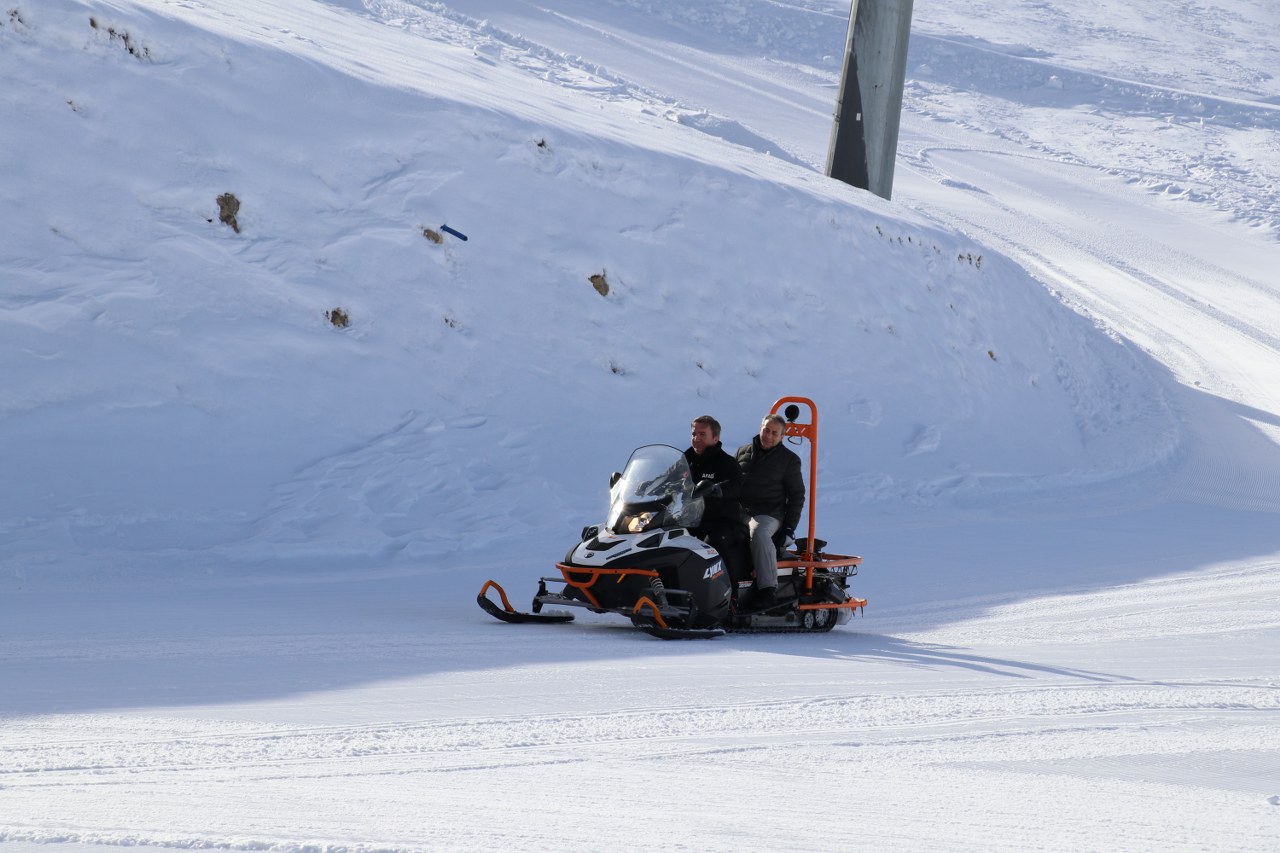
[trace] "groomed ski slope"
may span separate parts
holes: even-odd
[[[848,9],[837,2],[593,0],[406,2],[21,0],[0,18],[0,227],[0,466],[0,849],[51,853],[132,847],[294,851],[541,850],[1272,850],[1280,841],[1280,412],[1277,284],[1276,12],[1265,2],[1098,3],[1083,11],[1004,2],[917,4],[895,200],[887,204],[820,177]],[[819,535],[867,559],[854,591],[872,600],[864,616],[822,637],[730,636],[708,643],[662,643],[600,616],[552,627],[500,625],[473,604],[482,582],[497,577],[521,604],[582,527],[603,515],[606,478],[638,443],[685,444],[688,419],[711,411],[735,447],[781,394],[813,396],[822,414]],[[240,199],[239,233],[218,221],[217,196]],[[447,223],[470,239],[423,237]]]

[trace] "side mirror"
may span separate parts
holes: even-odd
[[[788,405],[784,410],[785,419],[789,422],[795,422],[798,417],[799,417],[800,411],[799,407],[794,403]]]
[[[581,541],[585,542],[596,537],[598,534],[600,529],[598,525],[591,525],[583,528],[581,532]]]
[[[612,489],[615,484],[621,479],[622,474],[619,472],[613,472],[610,476],[609,483],[609,487]]]

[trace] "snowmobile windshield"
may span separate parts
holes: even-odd
[[[611,504],[606,527],[615,534],[635,533],[666,528],[695,527],[701,522],[704,508],[703,498],[694,496],[691,471],[682,451],[668,445],[646,445],[633,452],[621,477],[611,490]]]

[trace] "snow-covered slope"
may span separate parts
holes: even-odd
[[[63,853],[131,846],[293,851],[694,849],[699,850],[1268,850],[1280,843],[1280,715],[1274,661],[1280,652],[1280,294],[1274,281],[1279,163],[1274,3],[1246,0],[1052,6],[997,0],[917,3],[895,200],[888,204],[820,176],[849,6],[836,0],[273,0],[12,0],[0,10],[0,783],[0,849]],[[712,412],[736,446],[783,393],[815,398],[822,417],[819,535],[867,558],[854,590],[872,600],[865,617],[822,637],[731,636],[705,644],[665,644],[590,613],[550,631],[494,623],[472,603],[483,579],[498,577],[520,602],[604,504],[606,478],[640,442],[684,443],[689,418]],[[219,217],[234,195],[235,228]]]
[[[370,13],[312,1],[259,5],[229,2],[181,5],[64,3],[22,9],[5,29],[7,76],[22,81],[3,100],[12,136],[5,207],[14,212],[6,258],[4,445],[16,449],[4,507],[13,535],[4,564],[22,572],[36,554],[77,567],[135,562],[162,548],[167,572],[236,558],[419,558],[455,549],[464,530],[471,541],[592,520],[601,473],[638,442],[681,442],[688,419],[709,410],[726,423],[726,443],[741,444],[776,397],[800,392],[821,401],[832,499],[917,503],[1092,482],[1163,463],[1178,446],[1177,430],[1143,361],[1068,310],[1020,269],[988,248],[778,159],[704,133],[570,59],[533,47],[492,49],[493,28],[428,5],[372,4]],[[219,196],[238,199],[237,232],[219,221]],[[335,308],[351,319],[340,331],[325,318]],[[603,297],[588,279],[599,273],[609,288]],[[173,557],[190,546],[211,556]]]

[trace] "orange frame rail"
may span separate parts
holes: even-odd
[[[616,582],[621,583],[627,575],[636,575],[646,577],[659,577],[659,573],[654,570],[647,570],[631,568],[599,568],[570,566],[558,562],[555,567],[560,570],[566,584],[579,590],[593,606],[601,610],[605,610],[590,590],[602,576],[616,576]],[[579,581],[570,577],[570,573],[582,575],[586,574],[590,576],[589,580]]]
[[[787,561],[787,565],[805,568],[806,581],[805,586],[806,592],[812,591],[813,575],[812,568],[816,565],[856,565],[856,563],[833,563],[823,560],[817,560],[812,546],[815,541],[816,517],[816,495],[818,436],[818,414],[816,405],[810,398],[795,396],[787,396],[778,399],[773,405],[770,414],[776,414],[788,403],[802,404],[808,407],[810,414],[810,422],[793,421],[788,420],[786,424],[785,435],[808,439],[810,444],[810,456],[807,504],[808,514],[808,534],[806,542],[807,548],[798,561]],[[857,559],[860,563],[860,558],[841,558],[845,559]]]
[[[823,603],[801,604],[797,606],[797,609],[803,611],[807,610],[838,609],[863,609],[867,603],[867,599],[851,598],[850,600],[840,603]]]

